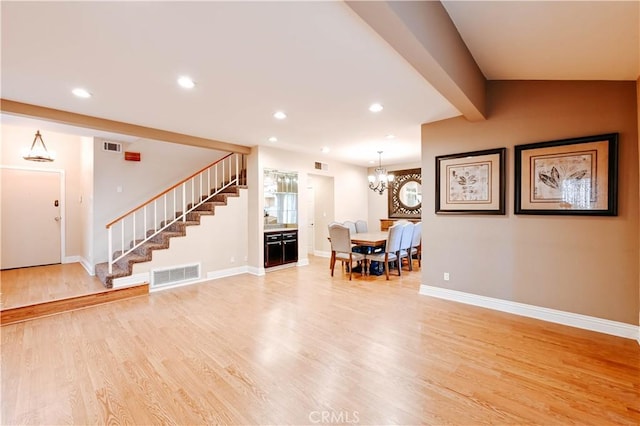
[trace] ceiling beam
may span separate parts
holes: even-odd
[[[346,4],[353,10],[420,73],[425,79],[470,121],[478,121],[486,119],[486,80],[443,6],[439,1],[347,1]]]
[[[246,154],[251,154],[251,147],[244,146],[216,140],[204,138],[121,122],[34,105],[4,99],[0,99],[0,110],[4,113],[42,119],[58,123],[97,130],[115,133],[142,138],[213,149],[222,151]]]

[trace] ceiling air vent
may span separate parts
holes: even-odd
[[[118,142],[107,141],[103,141],[103,150],[106,151],[112,152],[119,153],[122,151],[122,144]]]
[[[320,170],[327,171],[328,169],[328,164],[319,162],[315,162],[315,168],[316,170]]]

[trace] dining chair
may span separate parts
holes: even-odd
[[[356,225],[355,222],[351,221],[345,221],[344,223],[343,221],[343,226],[348,227],[350,231],[351,234],[353,234],[357,233]]]
[[[410,250],[412,242],[413,236],[414,224],[410,222],[408,222],[399,225],[402,226],[402,232],[400,245],[400,249],[398,255],[398,259],[399,267],[401,270],[402,264],[402,259],[407,258],[409,265],[409,270],[412,270],[410,255]]]
[[[368,225],[366,221],[364,220],[358,220],[355,222],[356,232],[359,233],[363,233],[368,232]]]
[[[412,242],[411,247],[409,252],[410,254],[409,258],[410,264],[410,270],[412,270],[412,265],[414,257],[418,260],[419,267],[421,267],[421,235],[422,223],[418,222],[414,224],[414,228]]]
[[[400,250],[400,244],[402,236],[403,226],[396,224],[390,227],[389,226],[387,241],[383,252],[367,255],[367,260],[374,261],[383,262],[385,269],[386,279],[389,280],[389,262],[399,261],[398,255]],[[399,263],[398,266],[398,275],[401,276],[401,268]]]
[[[329,233],[331,244],[331,260],[330,262],[331,276],[333,276],[335,267],[336,260],[341,260],[343,264],[347,261],[349,272],[349,280],[352,280],[353,268],[353,262],[362,261],[365,259],[365,255],[358,253],[352,252],[352,247],[351,242],[350,231],[348,227],[340,225],[333,225],[329,227]],[[360,274],[364,274],[364,268],[363,267]]]

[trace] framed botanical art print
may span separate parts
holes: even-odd
[[[505,148],[494,149],[441,156],[436,157],[436,206],[435,213],[440,214],[505,214]]]
[[[515,214],[562,215],[600,215],[613,216],[617,215],[617,177],[618,133],[607,134],[535,143],[515,146]]]

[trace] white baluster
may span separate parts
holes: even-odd
[[[147,235],[146,234],[148,228],[147,225],[147,206],[143,207],[143,226],[144,230],[143,231],[143,239],[146,239]]]
[[[120,249],[121,253],[121,257],[123,252],[124,254],[124,248],[125,230],[125,218],[122,219],[121,230],[121,247],[120,245],[121,251]]]
[[[133,245],[135,245],[136,237],[136,212],[133,212],[133,227],[132,225],[133,233]],[[131,248],[130,246],[130,249],[126,251],[128,252]]]
[[[108,261],[108,273],[110,274],[112,273],[113,259],[113,254],[112,233],[112,227],[111,225],[108,229]]]
[[[235,177],[236,175],[235,181],[237,185],[239,181],[239,167],[238,158],[238,154],[234,154],[235,160]]]
[[[183,183],[182,186],[182,209],[183,215],[186,210],[186,183]],[[184,217],[186,220],[186,215]]]

